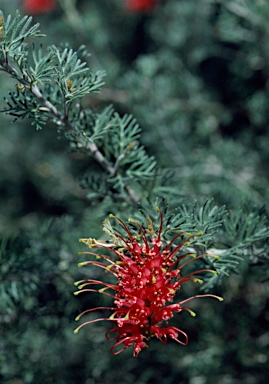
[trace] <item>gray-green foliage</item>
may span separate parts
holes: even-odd
[[[39,363],[32,370],[33,352],[39,362],[41,349],[47,365],[51,358],[48,346],[51,335],[57,333],[57,338],[52,344],[56,354],[60,353],[61,344],[67,343],[70,338],[64,331],[66,321],[73,316],[77,303],[72,299],[73,279],[72,275],[77,273],[74,261],[75,253],[76,230],[72,219],[66,217],[59,220],[48,220],[37,226],[34,231],[28,230],[15,233],[10,238],[7,234],[2,240],[0,251],[0,340],[0,348],[1,352],[0,363],[0,377],[2,382],[19,376],[26,383],[31,383],[38,380],[32,376],[37,377],[40,370]],[[26,364],[17,364],[24,359]],[[72,325],[68,333],[72,333]],[[53,367],[49,374],[53,374]]]
[[[133,182],[140,182],[153,178],[156,166],[156,162],[153,157],[148,155],[140,142],[140,129],[134,118],[129,115],[120,116],[111,108],[106,108],[102,111],[95,111],[91,108],[86,106],[85,96],[92,93],[99,92],[103,84],[104,71],[91,72],[87,65],[87,52],[84,46],[75,51],[66,45],[59,48],[50,45],[45,51],[40,47],[30,53],[27,37],[41,37],[37,24],[30,28],[31,18],[26,17],[20,18],[18,11],[14,20],[9,15],[5,24],[1,44],[0,66],[2,70],[18,81],[16,88],[6,99],[5,112],[18,118],[31,118],[38,129],[46,123],[48,119],[52,120],[58,129],[67,137],[73,150],[93,157],[103,171],[102,176],[108,183],[99,183],[102,188],[105,184],[108,188],[107,192],[112,189],[115,191],[114,196],[122,197],[126,195],[135,203],[140,199],[130,187]],[[11,31],[13,24],[18,26]]]
[[[240,263],[247,264],[252,263],[257,264],[258,261],[265,262],[268,256],[266,243],[269,237],[268,219],[263,209],[251,206],[251,204],[243,210],[233,211],[227,212],[225,206],[216,206],[213,200],[208,200],[203,204],[197,202],[185,204],[181,204],[180,207],[171,207],[162,201],[160,206],[164,216],[163,225],[164,230],[163,235],[166,242],[182,231],[186,233],[198,235],[190,239],[187,249],[197,255],[205,255],[204,263],[209,267],[215,269],[217,274],[207,276],[202,288],[205,290],[209,290],[215,285],[221,282],[224,276],[229,276],[231,272],[236,272],[240,267]],[[142,215],[137,216],[140,220],[149,214],[153,219],[155,224],[154,227],[158,228],[158,221],[159,219],[150,207],[141,207],[141,211]],[[217,255],[216,260],[206,256],[208,255]],[[184,233],[180,240],[184,239]],[[186,250],[184,247],[183,254]]]

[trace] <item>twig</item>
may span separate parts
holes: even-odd
[[[30,81],[19,76],[17,71],[6,61],[0,58],[0,65],[10,76],[14,78],[18,81],[30,91],[39,101],[44,107],[49,112],[60,121],[63,126],[70,132],[76,132],[75,128],[70,122],[67,117],[60,113],[57,109],[42,93],[39,88],[35,85],[31,85]],[[116,172],[117,168],[117,163],[114,168],[107,160],[100,151],[95,143],[91,142],[88,142],[85,147],[85,143],[81,140],[78,144],[80,144],[84,147],[90,152],[93,157],[101,166],[104,170],[108,172],[110,176],[114,176]],[[130,200],[137,204],[140,199],[131,188],[125,184],[124,189]]]

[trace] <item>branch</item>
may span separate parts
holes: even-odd
[[[32,85],[30,80],[26,79],[28,78],[21,78],[15,68],[12,67],[9,63],[4,60],[0,58],[0,64],[5,71],[12,77],[18,81],[31,92],[40,103],[44,106],[42,110],[51,114],[56,118],[67,131],[72,132],[76,132],[75,128],[68,119],[68,117],[59,112],[55,106],[45,97],[37,86],[38,85]],[[116,163],[114,167],[110,164],[100,151],[96,144],[93,142],[88,142],[85,147],[84,137],[79,139],[77,145],[82,146],[91,153],[93,157],[100,165],[110,176],[114,176],[117,171],[118,163]],[[128,196],[130,200],[137,204],[140,199],[131,188],[125,184],[124,189]],[[27,76],[24,72],[25,77]]]

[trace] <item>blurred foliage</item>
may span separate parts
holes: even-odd
[[[186,348],[171,342],[165,346],[155,343],[136,360],[127,352],[113,357],[109,351],[110,345],[105,339],[106,324],[93,324],[77,335],[73,335],[75,316],[83,310],[100,303],[100,297],[73,299],[73,281],[81,279],[82,271],[76,267],[79,237],[101,237],[102,220],[111,212],[128,216],[134,212],[124,200],[116,202],[109,196],[98,198],[100,192],[98,174],[91,179],[88,172],[96,168],[84,154],[67,151],[66,140],[55,132],[52,122],[48,121],[46,129],[36,132],[29,119],[11,122],[11,118],[1,114],[0,144],[0,192],[1,200],[0,223],[1,248],[0,259],[0,382],[5,384],[68,383],[99,384],[121,383],[162,384],[266,384],[268,380],[269,323],[268,242],[252,244],[243,254],[234,274],[224,278],[214,292],[224,297],[222,304],[206,301],[192,303],[198,318],[190,319],[187,313],[174,318],[175,323],[189,334],[191,340]],[[53,13],[33,16],[48,37],[42,40],[43,48],[52,42],[56,45],[67,42],[75,50],[84,43],[91,54],[89,61],[91,70],[106,70],[106,86],[100,94],[86,96],[86,103],[92,108],[101,108],[113,103],[120,116],[133,113],[142,129],[142,141],[150,156],[154,156],[164,169],[156,180],[146,181],[145,186],[160,196],[167,194],[172,207],[184,205],[196,200],[203,202],[212,196],[218,205],[226,204],[230,211],[224,223],[225,229],[222,241],[236,248],[242,240],[255,239],[262,227],[268,225],[268,171],[269,167],[268,104],[269,96],[268,85],[269,3],[265,0],[229,0],[225,1],[197,0],[160,0],[153,12],[132,14],[124,9],[124,0],[61,0]],[[19,0],[0,0],[0,8],[6,15],[23,6]],[[0,92],[3,98],[16,82],[0,72]],[[237,237],[224,237],[229,231]],[[2,100],[0,110],[6,104]]]

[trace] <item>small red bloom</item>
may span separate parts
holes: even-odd
[[[75,283],[79,289],[75,294],[83,292],[98,292],[114,298],[114,307],[101,307],[89,309],[80,314],[75,320],[79,320],[82,315],[98,310],[113,310],[112,316],[86,321],[75,330],[75,334],[84,325],[99,321],[109,320],[112,324],[112,328],[106,334],[107,340],[116,340],[110,351],[115,355],[133,345],[133,353],[136,358],[141,350],[148,346],[151,338],[155,337],[165,344],[170,337],[182,345],[188,344],[188,335],[180,329],[173,326],[168,326],[168,322],[175,313],[179,313],[184,310],[195,316],[194,312],[183,305],[193,299],[203,297],[213,297],[223,301],[220,297],[210,294],[196,295],[175,303],[176,294],[183,284],[188,281],[203,282],[194,276],[204,272],[217,273],[214,271],[206,269],[191,272],[186,275],[182,275],[182,269],[193,261],[206,256],[218,257],[210,254],[196,256],[189,253],[186,246],[191,239],[195,239],[200,234],[189,234],[181,231],[167,244],[162,241],[162,215],[160,211],[160,227],[157,232],[152,230],[152,224],[146,232],[135,220],[130,220],[138,229],[138,233],[134,235],[124,222],[120,219],[111,215],[115,219],[119,221],[126,232],[126,238],[116,232],[109,231],[114,243],[104,243],[91,239],[82,239],[80,240],[91,248],[95,247],[108,248],[116,257],[87,252],[83,253],[94,256],[96,260],[79,263],[79,266],[90,265],[104,269],[116,278],[116,284],[107,283],[96,280],[83,280]],[[176,239],[183,239],[180,244],[176,244]],[[103,285],[101,289],[96,288],[97,285]]]
[[[156,0],[127,0],[126,5],[126,9],[132,12],[142,12],[153,9],[156,6],[157,2]]]
[[[56,7],[56,0],[23,0],[22,3],[23,3],[23,7],[26,13],[32,14],[36,14],[49,12],[54,10]]]

